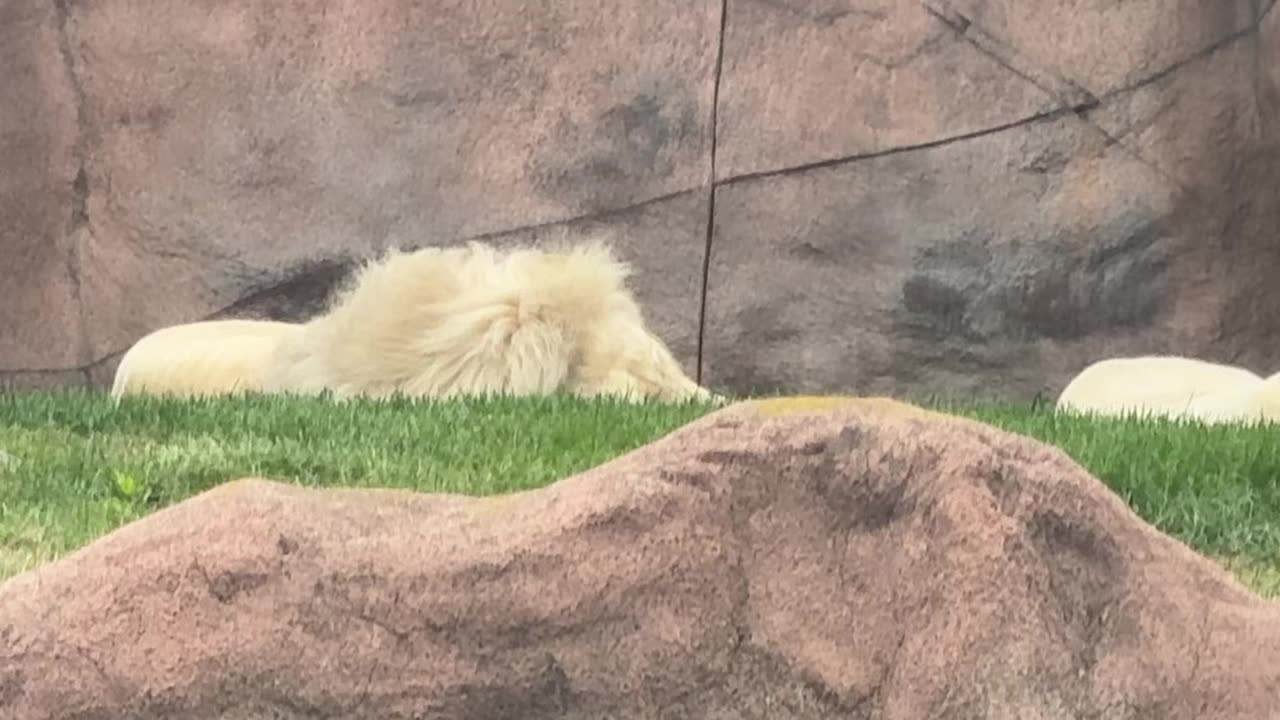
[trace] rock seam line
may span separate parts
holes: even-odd
[[[1045,94],[1060,106],[1076,108],[1078,112],[1098,106],[1099,101],[1094,93],[1059,73],[1023,57],[1016,47],[987,32],[969,17],[951,7],[949,2],[924,0],[920,3],[923,10],[948,29],[958,40],[971,46],[988,59]]]
[[[83,360],[92,356],[88,333],[89,320],[83,294],[81,229],[89,231],[89,215],[88,211],[90,188],[87,171],[88,141],[87,137],[88,117],[86,94],[81,81],[71,38],[72,20],[68,0],[53,0],[54,21],[56,26],[58,50],[66,73],[66,78],[76,105],[76,136],[70,152],[77,169],[70,186],[71,208],[67,223],[66,237],[70,240],[71,246],[66,259],[66,270],[71,284],[78,333],[76,355]],[[87,368],[98,361],[92,361],[72,369],[85,373],[85,380],[90,381]]]
[[[1256,31],[1260,25],[1259,20],[1252,21],[1249,27],[1230,33],[1153,74],[1134,83],[1107,92],[1102,97],[1053,70],[1037,66],[1029,61],[1018,62],[1018,50],[1012,47],[1001,48],[998,40],[970,18],[950,8],[947,2],[937,3],[923,0],[921,4],[925,11],[952,30],[960,39],[999,65],[1055,100],[1063,107],[1070,107],[1086,127],[1139,163],[1185,196],[1191,197],[1196,194],[1174,175],[1136,149],[1122,142],[1122,137],[1111,133],[1089,117],[1088,113],[1116,97],[1133,92],[1164,79],[1183,67],[1206,57]],[[1049,83],[1061,85],[1061,89],[1051,87]]]
[[[698,323],[695,368],[695,383],[702,384],[708,291],[716,212],[718,121],[719,99],[727,24],[728,0],[721,0],[717,48],[712,87],[712,99],[710,111],[710,150],[708,182],[708,201],[701,275],[701,284],[699,296]]]
[[[1100,107],[1115,98],[1132,93],[1168,78],[1182,68],[1211,56],[1221,50],[1243,39],[1256,35],[1261,27],[1260,20],[1248,27],[1229,33],[1213,43],[1170,65],[1160,71],[1126,86],[1112,90],[1101,96]],[[1086,113],[1080,113],[1080,119],[1088,128],[1097,133],[1107,142],[1122,150],[1131,158],[1149,169],[1181,192],[1187,201],[1198,201],[1201,195],[1193,188],[1184,185],[1174,172],[1164,169],[1155,161],[1148,158],[1137,149],[1122,141],[1135,129],[1128,128],[1118,134],[1113,134],[1088,117]]]
[[[1024,69],[1016,65],[1016,49],[1009,48],[1008,57],[999,53],[995,47],[991,47],[993,38],[969,18],[959,13],[954,13],[961,22],[957,23],[927,2],[922,5],[927,12],[952,29],[960,40],[1008,71],[1052,98],[1064,109],[1070,109],[1085,126],[1102,137],[1108,145],[1116,147],[1169,184],[1186,194],[1187,189],[1176,179],[1136,150],[1129,147],[1088,117],[1087,113],[1101,106],[1103,102],[1095,93],[1052,70],[1039,67]],[[1032,73],[1038,71],[1068,88],[1077,92],[1079,96],[1075,102],[1056,89],[1037,79]]]
[[[1023,126],[1054,119],[1076,111],[1072,107],[1057,107],[997,125],[911,145],[906,145],[824,159],[785,168],[756,171],[733,176],[719,182],[718,186],[729,186],[753,180],[799,174],[818,169],[826,169],[856,162],[923,150],[934,149],[955,143],[979,138],[1000,133]]]

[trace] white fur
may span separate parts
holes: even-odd
[[[262,374],[282,338],[302,332],[299,324],[241,319],[194,322],[160,329],[138,340],[123,356],[117,368],[111,393],[113,397],[142,393],[184,396],[220,395],[261,390]]]
[[[1258,418],[1270,422],[1280,422],[1280,372],[1266,378],[1250,399],[1245,414],[1248,419]]]
[[[687,377],[664,343],[647,328],[641,311],[624,284],[631,271],[598,242],[560,251],[521,248],[504,252],[474,242],[466,246],[391,253],[365,266],[327,314],[316,318],[278,346],[263,385],[270,391],[308,394],[329,390],[337,397],[407,395],[442,397],[476,394],[535,395],[563,391],[585,396],[607,394],[634,399],[710,398],[710,394]]]
[[[1209,423],[1246,421],[1266,416],[1271,402],[1268,397],[1280,388],[1280,374],[1266,381],[1254,373],[1242,368],[1177,356],[1141,356],[1103,360],[1088,367],[1072,380],[1058,398],[1057,409],[1111,416],[1132,414],[1194,419]]]

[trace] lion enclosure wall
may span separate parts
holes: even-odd
[[[433,3],[396,0],[181,2],[174,0],[9,0],[0,9],[0,275],[0,387],[107,386],[120,356],[136,339],[162,326],[216,317],[308,318],[356,263],[380,251],[485,239],[499,245],[606,233],[637,271],[632,284],[656,332],[706,385],[736,391],[994,395],[1016,400],[1057,391],[1089,361],[1123,354],[1174,353],[1239,364],[1264,375],[1280,371],[1280,13],[1274,0],[686,0]]]

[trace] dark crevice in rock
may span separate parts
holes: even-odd
[[[695,381],[701,385],[702,380],[707,301],[709,274],[716,213],[718,118],[719,92],[721,83],[727,22],[728,0],[721,0],[720,22],[717,40],[717,53],[713,76],[713,80],[710,125],[711,143],[709,157],[709,177],[707,218],[701,278],[695,370]]]
[[[1255,30],[1256,30],[1280,2],[1280,0],[1262,0],[1265,6],[1257,16],[1255,22]]]
[[[1149,159],[1089,118],[1088,112],[1117,97],[1126,95],[1163,80],[1187,65],[1207,57],[1240,40],[1256,33],[1269,8],[1260,14],[1250,27],[1232,33],[1149,76],[1125,86],[1097,95],[1052,71],[1021,67],[1010,56],[1011,50],[1001,47],[1000,43],[963,15],[940,4],[926,1],[922,3],[926,11],[951,28],[966,41],[1004,67],[1043,91],[1060,100],[1064,107],[1070,107],[1091,130],[1097,133],[1110,145],[1116,146],[1188,198],[1196,194],[1157,163]]]
[[[1266,40],[1262,32],[1262,25],[1267,17],[1277,4],[1277,0],[1257,0],[1254,4],[1254,22],[1255,40],[1252,55],[1253,90],[1258,109],[1264,118],[1280,118],[1280,95],[1269,81],[1269,71],[1266,67],[1264,44]]]
[[[1258,30],[1258,22],[1250,27],[1230,33],[1219,40],[1189,55],[1146,77],[1129,84],[1104,93],[1101,97],[1103,103],[1116,97],[1128,94],[1147,86],[1161,81],[1188,65],[1212,55],[1222,49],[1242,39],[1252,35]]]
[[[1105,135],[1105,131],[1090,122],[1084,115],[1111,99],[1159,81],[1186,65],[1207,56],[1255,32],[1261,21],[1280,1],[1273,0],[1254,26],[1235,32],[1156,73],[1131,84],[1097,95],[1067,79],[1052,75],[1062,87],[1056,89],[1036,80],[1025,70],[1012,66],[1008,60],[992,53],[968,36],[980,32],[974,29],[972,21],[960,14],[930,2],[922,3],[926,10],[994,60],[1063,102],[1062,106],[994,126],[920,143],[830,158],[797,165],[752,172],[714,180],[713,189],[755,179],[788,175],[896,154],[931,149],[955,143],[979,138],[1036,123],[1059,118],[1068,113],[1074,114]],[[693,190],[684,190],[654,198],[627,207],[587,216],[554,221],[538,225],[492,233],[469,239],[480,239],[531,229],[621,212],[680,195]],[[716,93],[720,82],[720,62],[718,58],[716,76]],[[722,14],[722,49],[725,18]],[[715,147],[715,128],[713,124],[713,155]],[[985,40],[993,37],[985,33],[980,34]],[[1164,178],[1169,175],[1154,167]]]
[[[302,322],[321,313],[342,282],[349,277],[356,263],[353,259],[330,258],[300,263],[294,267],[287,277],[264,285],[262,289],[245,296],[201,319],[210,320],[248,317],[249,318]]]
[[[66,70],[66,76],[76,103],[77,127],[78,133],[72,150],[74,158],[79,164],[78,171],[73,183],[74,198],[72,216],[72,230],[87,221],[86,204],[89,189],[86,170],[88,112],[85,92],[80,77],[76,55],[72,47],[69,0],[55,0],[54,5],[58,36],[59,52]]]
[[[625,205],[543,222],[507,228],[458,238],[458,242],[463,243],[475,241],[482,242],[498,239],[517,233],[530,232],[555,228],[568,224],[595,221],[605,221],[616,216],[642,209],[648,206],[671,200],[700,189],[695,187],[677,190]]]
[[[88,207],[89,183],[83,160],[72,183],[72,204],[70,229],[73,233],[81,227],[87,226],[89,222]]]
[[[747,655],[754,647],[751,618],[752,603],[751,573],[748,563],[754,552],[752,548],[748,522],[750,517],[731,496],[728,506],[728,535],[732,542],[731,550],[734,584],[729,623],[733,635],[731,647],[727,651],[727,666],[732,670],[747,662]]]
[[[982,29],[969,18],[943,4],[925,1],[921,4],[928,13],[950,28],[964,41],[997,64],[1051,97],[1063,108],[1070,108],[1077,114],[1099,106],[1099,99],[1094,93],[1071,80],[1051,70],[1041,67],[1019,56],[1018,52]]]
[[[812,21],[823,26],[829,26],[848,19],[882,21],[889,17],[889,11],[880,8],[870,9],[854,7],[826,8],[816,8],[803,0],[760,0],[763,5],[788,14],[804,20]]]
[[[66,77],[74,98],[77,124],[77,134],[72,149],[72,155],[78,167],[71,186],[71,209],[65,234],[71,243],[67,256],[67,272],[71,283],[73,301],[77,310],[77,357],[89,358],[88,320],[82,294],[81,254],[84,236],[79,231],[83,228],[86,233],[91,233],[88,208],[90,186],[87,168],[87,143],[88,113],[85,92],[79,75],[77,59],[72,47],[69,0],[54,0],[54,6],[59,52],[66,71]]]
[[[998,64],[1059,102],[1062,107],[1071,109],[1090,130],[1099,134],[1108,144],[1119,148],[1170,185],[1185,194],[1191,193],[1177,178],[1106,130],[1087,116],[1088,112],[1102,105],[1105,100],[1115,97],[1123,91],[1111,91],[1102,97],[1051,70],[1034,67],[1029,63],[1017,61],[1015,50],[1006,47],[962,14],[928,1],[922,3],[928,13],[950,27],[966,42]],[[1130,87],[1129,91],[1139,88],[1171,73],[1192,60],[1188,59]],[[1210,48],[1210,52],[1235,38],[1229,36]]]
[[[1032,115],[995,126],[915,144],[894,147],[870,152],[860,153],[825,159],[799,165],[746,173],[721,180],[717,183],[718,187],[736,184],[757,179],[801,174],[815,170],[836,167],[850,163],[922,150],[932,149],[1003,132],[1020,127],[1056,119],[1068,113],[1074,112],[1074,108],[1057,108]]]
[[[1204,59],[1240,40],[1257,34],[1258,23],[1254,23],[1251,27],[1228,34],[1218,41],[1190,55],[1147,77],[1123,87],[1105,93],[1100,100],[1104,104],[1117,97],[1130,94],[1166,79],[1185,66]],[[1133,159],[1139,162],[1181,193],[1185,201],[1196,201],[1200,194],[1193,188],[1187,186],[1171,172],[1166,170],[1156,162],[1146,157],[1136,149],[1123,142],[1123,136],[1129,133],[1114,134],[1082,114],[1081,118],[1091,130],[1102,136],[1107,143],[1121,149]]]

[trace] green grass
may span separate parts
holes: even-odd
[[[0,448],[13,459],[0,458],[0,579],[54,558],[147,513],[239,476],[258,475],[310,485],[395,487],[480,495],[538,487],[643,445],[714,409],[707,405],[628,405],[612,401],[559,397],[518,400],[494,398],[452,402],[398,400],[335,402],[319,398],[246,397],[220,401],[131,398],[116,407],[102,394],[67,392],[0,395]],[[1196,424],[1063,416],[1032,406],[987,405],[942,407],[1059,446],[1113,488],[1150,522],[1207,554],[1227,560],[1241,578],[1263,593],[1280,596],[1280,443],[1273,441],[1279,427],[1204,427]]]
[[[1192,421],[1159,421],[1137,418],[1092,418],[1054,413],[1051,409],[993,407],[966,409],[952,407],[947,409],[1057,446],[1118,493],[1142,518],[1204,552],[1221,555],[1243,555],[1280,563],[1280,425],[1260,423],[1232,425],[1207,425]]]
[[[5,578],[82,545],[154,509],[177,502],[233,478],[257,475],[314,486],[390,487],[481,495],[538,487],[636,448],[708,412],[708,405],[630,406],[606,399],[587,401],[556,397],[516,401],[498,398],[453,402],[334,402],[319,398],[244,397],[228,400],[183,400],[131,397],[117,407],[103,394],[65,392],[0,395],[0,448],[16,461],[0,461],[0,578]]]

